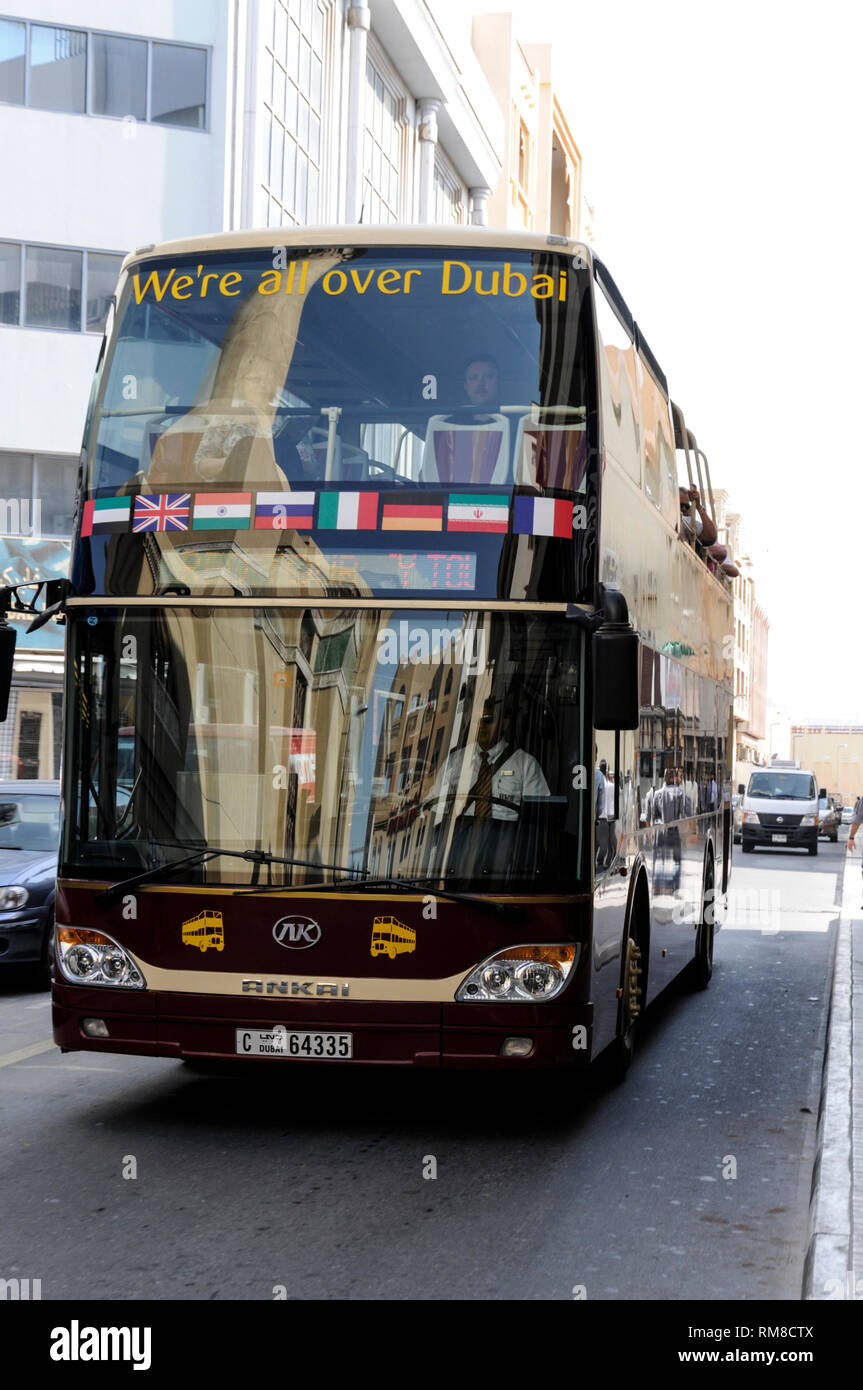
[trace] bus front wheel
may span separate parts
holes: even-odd
[[[695,955],[689,967],[689,980],[695,989],[707,989],[713,972],[714,930],[714,862],[710,856],[705,873],[701,918],[697,929],[696,948]]]
[[[638,923],[633,919],[628,929],[624,952],[618,1013],[618,1031],[609,1051],[610,1072],[613,1080],[618,1083],[623,1080],[631,1065],[634,1056],[636,1028],[643,1001],[643,977],[642,954],[639,942]]]

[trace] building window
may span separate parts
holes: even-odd
[[[205,125],[206,105],[206,50],[165,43],[152,43],[151,99],[151,122],[202,129]]]
[[[83,257],[81,252],[49,247],[27,246],[25,254],[25,287],[24,326],[71,330],[81,330],[81,290]]]
[[[518,134],[512,198],[514,205],[520,209],[522,220],[526,228],[532,229],[533,219],[530,209],[529,186],[531,167],[531,149],[530,132],[524,120],[519,117],[516,107],[516,123]]]
[[[118,278],[123,259],[121,254],[0,241],[0,324],[79,332],[83,331],[101,333],[104,329],[108,309]],[[21,266],[22,254],[24,259],[24,296],[21,300]]]
[[[204,130],[207,116],[207,52],[206,48],[5,19],[0,19],[0,101],[60,112],[124,118]]]
[[[118,279],[123,257],[103,253],[87,252],[86,294],[86,312],[85,331],[103,333],[109,307]]]
[[[0,242],[0,324],[18,324],[20,317],[20,282],[21,248],[18,243]]]
[[[264,184],[267,225],[277,226],[285,223],[303,225],[318,220],[323,154],[323,121],[325,36],[324,9],[317,0],[275,0],[272,42],[267,43],[268,80],[264,96],[269,145],[264,155]]]
[[[132,115],[138,120],[147,120],[147,79],[148,45],[145,41],[94,33],[91,39],[91,114],[120,117]]]
[[[400,159],[402,124],[400,118],[399,101],[373,63],[368,60],[364,144],[364,195],[363,220],[372,223],[393,223],[398,221],[401,195]]]
[[[24,104],[25,91],[26,24],[0,18],[0,101],[9,103]]]
[[[29,106],[69,113],[84,113],[86,109],[86,78],[87,34],[83,31],[32,24],[30,36],[30,63]]]
[[[442,225],[459,225],[465,222],[465,206],[464,187],[450,171],[444,167],[438,158],[435,163],[434,176],[434,195],[433,222]]]

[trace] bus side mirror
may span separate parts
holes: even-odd
[[[594,632],[592,640],[593,674],[593,723],[596,730],[633,730],[639,727],[640,714],[639,663],[639,637],[627,624],[607,623]]]
[[[744,784],[738,784],[737,791],[739,795],[745,795],[745,788]]]
[[[15,629],[8,624],[0,614],[0,722],[5,722],[7,715],[12,682],[14,654],[17,636]]]

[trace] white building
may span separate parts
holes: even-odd
[[[79,453],[90,383],[121,258],[139,245],[216,230],[329,222],[486,222],[490,199],[499,198],[501,222],[554,221],[554,230],[577,236],[581,160],[552,87],[549,50],[520,48],[507,16],[500,16],[500,46],[485,16],[475,38],[488,78],[463,17],[454,32],[423,0],[154,0],[143,7],[130,0],[19,0],[14,11],[0,13],[0,147],[3,151],[4,195],[0,212],[0,582],[63,574],[68,558]],[[62,633],[51,624],[27,638],[21,622],[10,718],[0,728],[0,776],[57,773]],[[495,88],[501,55],[507,69],[521,73],[531,116],[522,120]],[[531,175],[508,212],[507,191],[520,167]]]

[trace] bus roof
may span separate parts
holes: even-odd
[[[241,250],[278,247],[311,247],[340,245],[410,247],[499,248],[526,251],[558,251],[580,256],[588,266],[592,263],[591,250],[585,244],[559,235],[512,231],[502,228],[462,227],[423,224],[406,226],[339,224],[315,227],[251,229],[178,239],[139,247],[124,259],[123,269],[146,260],[170,256],[236,249]]]

